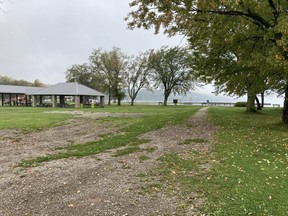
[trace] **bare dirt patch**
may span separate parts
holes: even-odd
[[[215,128],[207,122],[207,114],[206,109],[202,109],[184,124],[171,126],[146,134],[142,137],[152,141],[140,146],[144,149],[153,148],[152,152],[145,152],[146,160],[140,160],[142,153],[138,152],[120,157],[112,157],[115,150],[89,157],[81,158],[72,158],[53,161],[45,163],[38,167],[24,169],[16,166],[23,159],[53,153],[56,147],[64,146],[72,142],[83,142],[98,139],[101,134],[117,132],[116,128],[108,128],[98,127],[81,114],[81,118],[69,119],[68,124],[62,125],[40,132],[32,133],[22,136],[21,131],[0,131],[4,138],[0,140],[0,215],[161,215],[165,214],[177,215],[177,207],[181,200],[176,196],[169,196],[160,190],[153,194],[143,193],[142,188],[146,183],[140,181],[137,175],[148,173],[156,167],[160,156],[172,152],[186,152],[191,150],[204,151],[210,151]],[[197,214],[197,209],[204,202],[196,196],[195,201],[187,211],[185,215]],[[179,143],[191,138],[203,138],[208,142],[189,145],[179,145]],[[111,112],[106,114],[111,116]]]
[[[54,113],[67,114],[71,114],[76,116],[77,117],[82,117],[92,119],[97,119],[107,117],[138,117],[142,115],[138,113],[120,113],[102,112],[91,112],[73,111],[51,111],[47,113]]]

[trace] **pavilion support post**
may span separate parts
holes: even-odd
[[[1,102],[2,100],[2,106],[4,106],[4,94],[2,92]]]
[[[28,104],[28,97],[29,96],[25,95],[25,105],[27,108]]]
[[[80,108],[84,108],[84,96],[81,96],[80,94]]]
[[[9,105],[12,106],[12,94],[9,94]]]
[[[57,107],[57,96],[56,95],[52,95],[52,107],[55,108]]]
[[[60,95],[60,105],[61,107],[65,107],[65,96],[64,95]]]
[[[100,106],[103,107],[104,107],[104,96],[100,96]]]
[[[20,103],[19,98],[19,94],[16,94],[16,105],[19,106],[19,101]],[[21,96],[21,95],[20,94],[20,96]]]
[[[39,103],[41,107],[43,104],[43,96],[40,95],[40,100]]]
[[[75,108],[80,108],[80,96],[75,96]]]
[[[36,95],[32,95],[32,107],[36,107],[37,105],[37,96]]]

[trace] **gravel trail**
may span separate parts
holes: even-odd
[[[29,215],[111,215],[130,216],[153,215],[177,215],[177,207],[180,201],[178,196],[167,196],[163,191],[158,191],[152,195],[148,193],[143,193],[142,188],[146,183],[140,180],[138,174],[145,175],[155,168],[158,163],[157,159],[162,155],[174,152],[183,153],[191,151],[210,152],[213,144],[213,138],[216,128],[207,121],[207,108],[202,108],[188,120],[185,124],[169,126],[143,135],[142,137],[151,141],[140,146],[144,149],[151,148],[156,149],[151,152],[144,152],[148,159],[143,161],[139,159],[143,152],[138,152],[120,157],[113,157],[114,150],[88,157],[63,159],[44,163],[37,167],[26,169],[17,166],[21,160],[33,157],[57,152],[57,148],[75,142],[84,142],[99,139],[103,134],[116,133],[120,129],[97,127],[87,120],[87,116],[81,116],[70,120],[65,124],[39,132],[35,132],[23,135],[21,131],[13,130],[0,130],[0,215],[6,216]],[[197,208],[203,206],[203,200],[194,194],[195,200],[191,204],[191,208],[186,211],[185,215],[198,215]],[[197,143],[190,145],[178,145],[183,141],[195,138],[204,138],[207,143]],[[102,117],[98,115],[95,119]],[[110,115],[106,113],[104,116]]]

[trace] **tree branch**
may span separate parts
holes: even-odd
[[[274,23],[277,23],[277,20],[279,16],[279,9],[278,11],[275,5],[273,0],[268,0],[269,4],[273,11],[274,19]],[[280,1],[278,1],[278,5],[280,5]]]
[[[240,12],[242,11],[237,11],[229,10],[231,11],[213,10],[203,10],[195,8],[192,8],[191,10],[192,14],[193,12],[200,13],[207,13],[223,15],[232,16],[240,16],[247,17],[253,20],[255,24],[261,27],[263,27],[267,28],[271,27],[271,24],[264,19],[264,18],[257,14],[252,12],[248,7],[247,12],[248,13]]]

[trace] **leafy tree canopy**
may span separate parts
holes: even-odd
[[[93,51],[89,58],[92,69],[99,78],[102,78],[101,81],[109,95],[109,105],[111,97],[112,97],[118,100],[118,105],[120,105],[121,101],[125,96],[125,92],[123,90],[125,86],[124,74],[127,68],[128,64],[128,57],[118,48],[114,48],[110,51],[102,51],[101,49],[97,49]]]
[[[45,86],[44,84],[40,82],[41,81],[37,79],[32,83],[25,80],[17,80],[10,77],[3,75],[5,76],[0,76],[0,84],[3,85],[9,85],[24,86],[28,86],[41,87]]]
[[[229,85],[242,73],[241,84],[244,80],[245,85],[239,85],[238,92],[242,91],[247,83],[244,78],[245,76],[249,78],[248,82],[253,81],[253,86],[260,89],[261,84],[269,82],[271,87],[282,89],[285,94],[285,98],[283,117],[283,122],[288,123],[288,43],[288,0],[265,0],[261,1],[255,0],[174,0],[170,1],[162,0],[134,0],[129,4],[133,8],[126,18],[128,25],[131,29],[136,28],[154,28],[157,34],[162,27],[165,32],[171,36],[179,33],[188,37],[190,42],[191,48],[195,50],[199,56],[206,58],[206,62],[209,62],[211,71],[210,75],[216,71],[216,75],[205,77],[208,79],[217,79],[218,84],[223,87],[224,82],[226,90],[230,91]],[[260,72],[262,81],[254,82]],[[220,74],[226,74],[226,78]],[[233,76],[237,71],[237,76]],[[262,65],[269,66],[264,68]]]
[[[152,81],[155,89],[160,89],[164,90],[164,105],[167,105],[168,96],[172,93],[180,93],[184,94],[189,90],[193,89],[193,73],[191,70],[191,56],[186,48],[176,47],[169,48],[167,47],[163,47],[158,50],[151,50],[148,67],[150,71]]]
[[[147,52],[145,53],[140,53],[138,56],[134,57],[134,56],[130,58],[128,66],[124,76],[125,76],[128,94],[131,99],[131,105],[133,106],[139,91],[143,88],[150,89],[150,82],[149,78],[150,72],[148,68],[148,58],[149,53]]]

